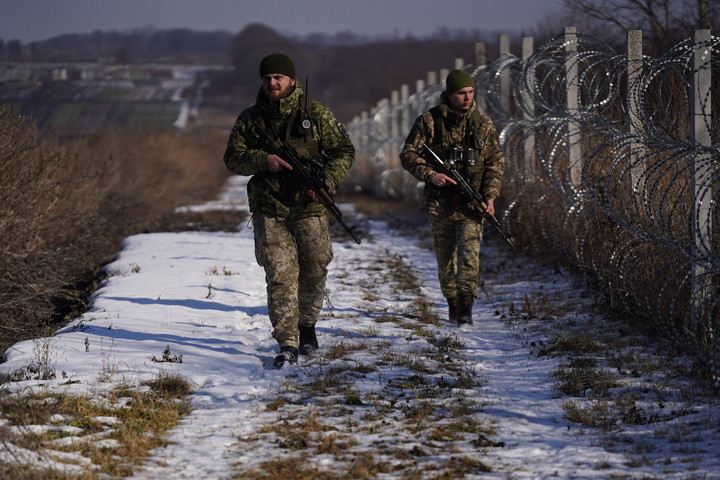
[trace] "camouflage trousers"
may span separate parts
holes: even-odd
[[[313,327],[321,310],[324,298],[327,273],[327,267],[333,258],[332,246],[329,235],[327,215],[290,220],[283,220],[258,214],[252,216],[255,244],[255,255],[258,264],[264,268],[267,286],[268,312],[273,329],[272,334],[280,346],[298,346],[299,325]]]
[[[438,275],[443,295],[447,298],[453,298],[462,292],[471,293],[473,298],[476,298],[479,274],[479,254],[483,231],[482,224],[468,219],[461,220],[429,214],[430,224],[438,268]]]

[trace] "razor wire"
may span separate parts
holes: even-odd
[[[659,56],[630,61],[628,55],[589,35],[559,35],[538,48],[526,60],[507,54],[487,65],[465,67],[476,81],[479,98],[498,129],[506,161],[502,221],[520,246],[552,251],[594,276],[612,303],[651,321],[678,340],[694,347],[711,366],[716,383],[720,384],[720,231],[718,224],[720,187],[720,40],[715,36],[704,42],[683,41]],[[393,118],[414,118],[438,103],[442,85],[434,85],[395,105],[385,102],[371,116],[354,122],[350,131],[359,155],[348,180],[370,194],[419,202],[421,185],[400,167],[397,156],[411,125],[392,128]],[[698,99],[693,94],[697,71],[709,71],[715,79]],[[696,139],[692,118],[697,118],[706,138]]]

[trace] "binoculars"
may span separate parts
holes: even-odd
[[[469,166],[474,166],[476,161],[474,148],[468,148],[467,152],[461,145],[455,144],[445,150],[445,158],[449,165],[466,164]]]

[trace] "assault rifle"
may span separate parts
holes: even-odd
[[[336,205],[325,184],[312,174],[303,163],[297,153],[293,148],[283,145],[278,141],[273,139],[267,131],[255,120],[253,120],[255,127],[267,138],[271,145],[272,153],[276,154],[283,160],[292,166],[291,174],[299,180],[301,187],[304,187],[315,193],[316,200],[325,207],[334,217],[337,221],[353,239],[358,244],[362,243],[355,231],[356,227],[350,227],[342,220],[342,213]]]
[[[441,171],[457,183],[454,187],[456,187],[462,199],[472,211],[477,212],[483,219],[487,219],[490,225],[499,233],[502,238],[510,247],[515,248],[513,241],[504,233],[498,220],[489,212],[486,204],[473,188],[467,182],[460,174],[457,170],[448,167],[445,163],[426,143],[422,145],[430,154],[437,165],[444,171]]]

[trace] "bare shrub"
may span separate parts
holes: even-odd
[[[72,138],[51,137],[46,131],[41,135],[25,119],[8,114],[0,107],[0,252],[0,352],[19,340],[50,334],[59,321],[84,309],[83,300],[93,287],[103,264],[113,259],[123,238],[132,234],[159,228],[178,206],[205,201],[217,195],[227,176],[227,171],[221,161],[225,140],[224,133],[197,135],[166,132],[147,134],[101,130],[88,137]]]

